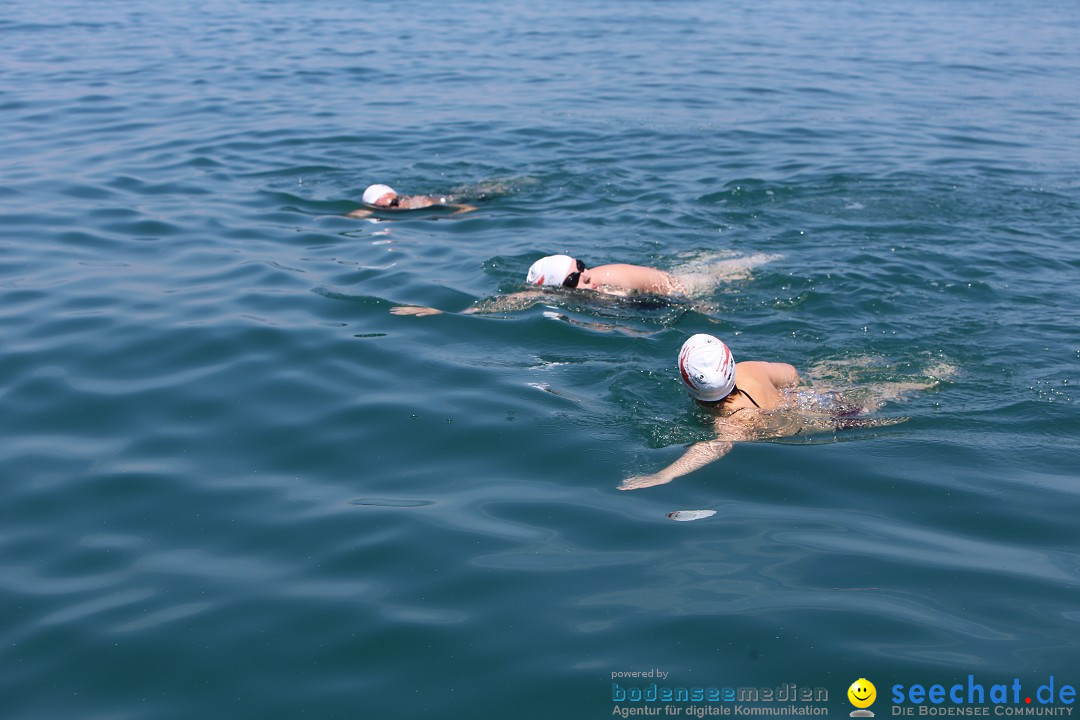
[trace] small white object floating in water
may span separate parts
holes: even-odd
[[[716,514],[716,510],[677,510],[667,514],[667,518],[681,522],[688,522],[707,518]]]

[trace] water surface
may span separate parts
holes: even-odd
[[[610,717],[612,671],[663,668],[677,684],[828,687],[832,714],[848,712],[844,691],[859,676],[879,684],[946,682],[974,673],[986,682],[1078,680],[1076,486],[1080,168],[1080,12],[1073,3],[644,2],[458,3],[239,2],[93,4],[61,1],[8,7],[0,24],[2,158],[0,194],[0,424],[0,636],[6,716],[22,718]],[[622,494],[620,479],[661,468],[710,431],[673,372],[677,347],[694,332],[720,334],[740,358],[781,360],[875,382],[926,376],[947,365],[951,380],[881,412],[911,420],[869,432],[740,446],[720,462],[665,487]],[[396,303],[457,309],[518,288],[532,260],[553,253],[667,267],[708,254],[781,256],[714,292],[711,312],[632,310],[564,298],[513,313],[393,317]],[[428,213],[377,223],[344,218],[372,181],[407,191],[486,194],[477,212],[455,218]],[[715,511],[692,522],[673,522],[669,512]]]

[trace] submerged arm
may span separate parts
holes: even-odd
[[[494,313],[526,309],[540,300],[545,293],[538,290],[528,290],[503,296],[499,296],[481,301],[457,314]],[[426,316],[444,313],[444,311],[434,308],[419,306],[395,306],[390,309],[391,314],[402,315]]]

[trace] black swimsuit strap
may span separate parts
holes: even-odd
[[[760,405],[744,390],[737,387],[733,389],[739,392],[753,403],[754,406],[760,409]]]

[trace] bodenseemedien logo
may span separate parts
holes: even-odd
[[[860,678],[849,686],[847,695],[850,703],[858,709],[851,712],[849,717],[874,717],[874,713],[868,709],[874,702],[876,698],[876,688],[871,682],[864,678]]]

